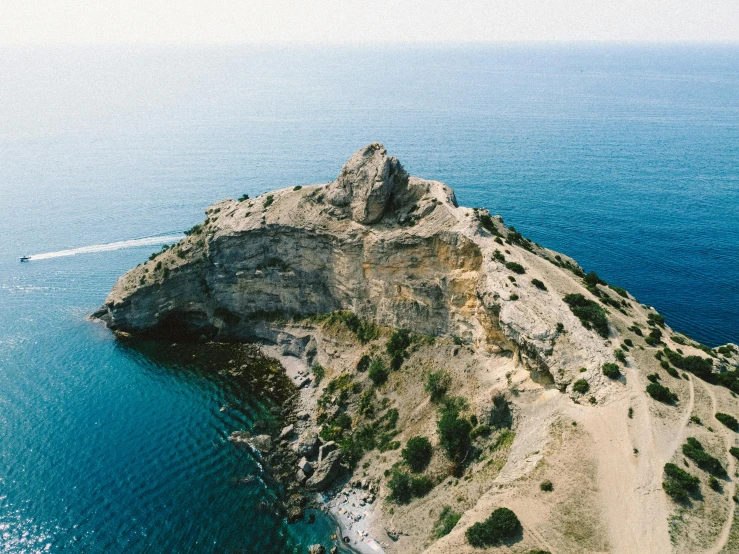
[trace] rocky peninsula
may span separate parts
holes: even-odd
[[[281,447],[290,452],[290,480],[307,493],[322,493],[354,547],[366,552],[474,553],[482,546],[500,552],[739,552],[735,481],[739,442],[734,418],[739,417],[739,348],[733,344],[711,349],[671,330],[656,310],[640,303],[628,292],[584,271],[574,260],[532,242],[485,209],[459,207],[453,191],[445,184],[412,176],[378,143],[355,152],[332,183],[284,188],[251,199],[225,200],[208,207],[205,221],[192,228],[185,239],[123,275],[95,316],[120,335],[198,342],[251,342],[279,361],[299,393],[282,431],[275,436],[236,432],[231,439],[265,452]]]

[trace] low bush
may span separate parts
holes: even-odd
[[[315,382],[319,384],[325,375],[325,368],[317,363],[312,365],[311,370],[314,376]]]
[[[547,291],[548,290],[546,286],[543,282],[538,279],[532,279],[531,282],[535,287],[543,291]]]
[[[622,363],[626,364],[626,356],[624,351],[620,349],[616,349],[615,351],[614,349],[614,355],[616,359]]]
[[[671,364],[680,369],[690,372],[704,380],[710,382],[716,381],[713,374],[713,360],[693,355],[685,357],[669,348],[665,348],[664,352]]]
[[[199,234],[202,230],[202,224],[198,224],[184,232],[187,236]]]
[[[426,377],[425,390],[430,395],[432,402],[437,402],[445,396],[451,384],[451,378],[445,371],[441,370],[439,371],[427,373]]]
[[[636,334],[638,336],[643,336],[642,330],[638,327],[636,325],[632,325],[629,329],[630,330]]]
[[[515,538],[522,529],[520,522],[514,512],[506,508],[497,508],[485,521],[476,523],[471,526],[466,530],[465,535],[468,543],[474,547],[486,547],[498,545]]]
[[[449,534],[461,518],[462,514],[453,511],[450,506],[443,506],[442,510],[433,528],[432,536],[437,539]]]
[[[483,213],[479,215],[479,220],[483,228],[490,233],[496,237],[500,237],[500,234],[491,216]]]
[[[358,404],[358,410],[359,414],[371,419],[375,417],[375,411],[376,393],[374,388],[370,388],[361,395]]]
[[[488,437],[492,433],[492,429],[490,425],[482,424],[474,427],[470,434],[470,438],[473,440],[479,437]]]
[[[371,362],[371,357],[366,354],[361,357],[356,366],[357,371],[364,372],[368,370],[370,366]]]
[[[607,363],[602,366],[602,370],[603,374],[612,379],[618,379],[621,375],[620,369],[617,364],[611,363]]]
[[[666,324],[663,316],[655,312],[648,313],[647,321],[649,325],[656,325],[662,327]]]
[[[433,452],[432,446],[428,438],[420,436],[414,436],[407,441],[406,446],[401,452],[401,456],[412,472],[421,472],[427,467],[431,459]]]
[[[380,386],[386,382],[389,374],[389,370],[384,363],[381,358],[375,358],[370,365],[368,375],[373,382],[376,386]]]
[[[610,288],[620,296],[624,298],[628,298],[628,294],[626,290],[620,287],[612,285],[608,285],[609,287]]]
[[[464,463],[471,446],[471,440],[470,436],[472,429],[472,425],[468,419],[460,416],[459,403],[454,399],[448,399],[439,411],[439,416],[437,420],[437,428],[440,440],[440,444],[446,452],[449,459],[456,463]]]
[[[711,489],[718,492],[722,489],[720,483],[714,476],[710,476],[708,480],[708,484]]]
[[[683,454],[694,461],[698,467],[713,475],[721,477],[726,475],[726,471],[718,460],[706,452],[700,442],[693,437],[689,437],[686,442],[682,447]]]
[[[625,344],[629,347],[633,347],[634,345],[632,339],[629,338],[625,338],[624,340],[624,344]]]
[[[513,293],[509,296],[509,300],[512,301],[516,301],[520,298],[519,297],[517,294]]]
[[[578,379],[573,385],[572,390],[579,394],[586,394],[589,390],[590,387],[588,381],[584,379]]]
[[[524,267],[520,264],[516,262],[507,262],[505,265],[507,269],[511,270],[512,271],[517,274],[524,274],[526,271]]]
[[[599,285],[607,285],[607,283],[601,279],[599,277],[594,271],[589,272],[591,273],[586,274],[583,280],[587,286],[592,287]]]
[[[263,208],[266,209],[270,206],[271,206],[274,201],[274,199],[273,195],[267,195],[263,203]]]
[[[656,382],[660,381],[660,377],[658,374],[654,373],[650,374],[648,374],[647,377],[648,380],[653,383],[658,383]]]
[[[550,480],[546,480],[540,483],[540,489],[545,492],[552,492],[553,490],[553,485],[551,481]]]
[[[672,498],[677,501],[683,501],[687,500],[689,495],[699,492],[699,479],[672,463],[667,463],[664,467],[665,479],[662,485],[665,492]]]
[[[388,484],[391,491],[389,498],[396,503],[401,504],[406,504],[410,502],[412,498],[412,478],[409,473],[397,469],[393,469]]]
[[[405,329],[398,329],[392,333],[392,334],[386,345],[386,350],[391,357],[400,356],[404,355],[406,350],[411,344],[410,332]]]
[[[667,404],[676,403],[678,399],[677,395],[668,388],[656,382],[652,382],[646,387],[646,392],[654,399]]]
[[[739,421],[734,417],[728,414],[718,412],[715,416],[717,420],[730,429],[736,432],[739,432]]]
[[[676,343],[681,345],[685,345],[686,343],[685,338],[679,335],[673,335],[672,337],[671,335],[671,340]]]
[[[565,304],[567,303],[574,315],[578,317],[583,325],[587,329],[594,329],[598,334],[604,338],[608,337],[609,331],[608,322],[605,310],[595,302],[586,298],[581,294],[569,294],[564,297]]]
[[[302,186],[301,185],[297,185],[293,187],[293,191],[297,191],[302,189]]]
[[[731,447],[729,451],[731,455],[738,459],[739,459],[739,448],[737,447]]]
[[[411,492],[413,497],[421,498],[427,494],[433,489],[434,485],[432,479],[426,476],[421,476],[412,478],[411,485]]]
[[[505,263],[507,261],[506,260],[505,256],[501,253],[499,249],[495,249],[494,253],[493,254],[493,259],[501,263]]]

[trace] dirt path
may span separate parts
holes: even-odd
[[[663,459],[662,464],[663,465],[671,460],[676,451],[684,441],[684,432],[687,427],[694,408],[695,393],[694,384],[695,378],[691,376],[689,378],[689,383],[690,393],[688,405],[681,419],[679,430],[675,433],[674,438],[666,455]]]
[[[715,545],[711,548],[705,551],[705,554],[718,554],[726,545],[730,536],[732,525],[733,526],[736,503],[732,500],[736,490],[736,486],[734,478],[736,467],[736,463],[734,457],[728,452],[733,443],[733,438],[734,432],[719,423],[724,440],[728,461],[728,466],[727,470],[730,478],[730,481],[726,488],[730,504],[729,514]],[[712,411],[714,418],[717,412],[717,402],[714,392],[708,384],[701,382],[712,400]]]
[[[609,531],[610,552],[629,554],[636,552],[662,554],[672,551],[667,522],[667,506],[661,489],[662,459],[661,453],[650,432],[632,436],[629,430],[630,421],[638,429],[652,429],[648,406],[642,395],[632,395],[597,410],[584,410],[582,421],[595,442],[594,451],[598,460],[599,487],[602,499],[603,515]],[[628,419],[626,413],[633,401],[637,401],[634,420]],[[628,380],[634,383],[630,388],[639,387],[636,372],[632,371]],[[638,448],[638,454],[633,451]]]

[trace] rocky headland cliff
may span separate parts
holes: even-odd
[[[507,552],[739,552],[739,525],[735,520],[737,433],[729,417],[739,417],[739,348],[732,344],[712,350],[672,331],[654,309],[644,306],[624,290],[583,271],[574,260],[533,243],[485,209],[458,207],[453,191],[442,183],[413,177],[377,143],[355,152],[332,183],[281,189],[251,199],[225,200],[207,208],[205,221],[189,230],[186,238],[121,277],[95,317],[120,334],[179,340],[257,342],[280,361],[301,392],[298,408],[277,440],[296,454],[295,480],[309,490],[330,490],[337,513],[352,514],[352,541],[384,548],[387,552],[473,552],[478,545]],[[515,512],[518,521],[506,536],[493,537],[483,523],[501,506]],[[236,435],[254,445],[255,437]]]

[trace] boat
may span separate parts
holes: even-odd
[[[29,256],[21,256],[20,259],[21,262],[25,262],[30,260],[32,258]]]

